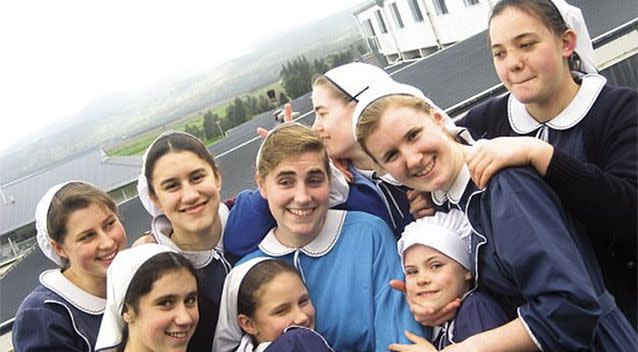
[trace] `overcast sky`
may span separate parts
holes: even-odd
[[[0,4],[0,119],[0,151],[17,142],[29,133],[81,110],[91,99],[111,93],[119,93],[140,90],[169,77],[184,73],[190,73],[214,66],[249,51],[264,35],[286,30],[338,12],[365,0],[210,0],[206,1],[186,0],[165,1],[159,0],[106,0],[102,1],[80,0],[2,0]]]

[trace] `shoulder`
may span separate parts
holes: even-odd
[[[489,138],[494,137],[487,131],[493,129],[500,125],[508,122],[507,113],[507,99],[508,95],[504,95],[506,96],[490,99],[484,102],[471,109],[462,119],[457,122],[457,125],[468,128],[475,138]]]
[[[312,329],[298,326],[290,326],[274,341],[270,345],[265,351],[267,352],[282,351],[333,351],[324,338]]]
[[[514,314],[508,315],[500,304],[490,294],[479,291],[474,291],[467,296],[463,301],[455,320],[454,337],[454,342],[459,342],[478,333],[495,328],[504,324],[515,318]]]
[[[391,229],[385,221],[377,216],[365,212],[357,211],[347,211],[347,213],[342,228],[343,231],[354,231],[364,233],[364,235],[369,236],[372,234],[379,234],[383,236],[388,232],[393,238],[394,236]]]

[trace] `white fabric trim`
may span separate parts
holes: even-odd
[[[342,210],[328,210],[326,216],[324,225],[321,231],[316,238],[302,248],[291,248],[281,243],[276,237],[273,229],[269,232],[259,245],[259,248],[267,255],[275,257],[285,256],[298,250],[311,257],[320,257],[326,255],[335,245],[341,233],[341,231],[347,212]]]
[[[458,204],[461,199],[466,188],[471,179],[469,170],[466,164],[463,164],[462,168],[452,186],[448,191],[440,190],[436,190],[431,193],[434,204],[441,206],[448,200],[454,204]]]
[[[538,348],[540,351],[544,351],[541,345],[535,336],[530,328],[521,315],[520,311],[520,307],[518,308],[517,309],[517,314],[519,318],[523,324],[528,334],[534,343]]]
[[[82,334],[78,329],[73,315],[71,311],[68,306],[61,302],[54,300],[52,300],[48,299],[50,300],[45,300],[44,303],[52,304],[56,304],[60,305],[65,308],[68,313],[72,323],[72,326],[75,332],[85,341],[87,348],[87,352],[91,352],[92,348],[92,347],[87,337]]]
[[[566,130],[578,124],[587,114],[598,97],[607,81],[606,78],[598,74],[591,73],[582,77],[582,83],[576,95],[564,110],[545,124],[555,130]],[[527,134],[539,128],[544,124],[540,123],[529,114],[524,104],[518,101],[511,93],[508,99],[508,116],[510,125],[515,132],[519,134]]]
[[[39,280],[42,285],[54,292],[63,298],[69,303],[78,309],[88,314],[95,315],[103,315],[106,304],[106,300],[102,298],[93,295],[83,290],[74,284],[63,275],[59,269],[44,270],[40,275]]]

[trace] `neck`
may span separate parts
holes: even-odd
[[[472,147],[453,142],[453,147],[452,154],[453,166],[453,170],[452,175],[445,186],[444,192],[447,192],[453,187],[460,174],[462,169],[465,164],[465,157]]]
[[[526,108],[532,117],[540,123],[544,123],[550,121],[564,110],[575,97],[580,87],[573,79],[570,72],[568,72],[569,77],[564,78],[564,83],[559,86],[552,95],[543,101],[535,103],[526,104]]]
[[[217,215],[215,220],[211,227],[202,230],[198,232],[191,232],[181,231],[178,229],[174,229],[172,234],[170,237],[173,242],[182,250],[189,251],[203,251],[210,250],[216,247],[220,241],[222,229],[221,220]]]
[[[75,285],[84,291],[94,296],[106,299],[106,277],[101,277],[101,278],[85,275],[81,275],[76,272],[73,268],[69,268],[63,272],[64,276]]]
[[[279,226],[274,229],[274,234],[278,241],[284,245],[290,248],[302,248],[316,239],[322,230],[325,223],[325,217],[322,222],[320,227],[314,232],[316,233],[300,235],[286,231]]]
[[[149,349],[145,346],[139,343],[142,339],[137,338],[134,331],[131,331],[130,326],[129,327],[129,333],[123,352],[149,352]]]
[[[354,150],[348,158],[352,163],[355,168],[362,170],[373,170],[377,169],[375,161],[369,156],[357,145]]]

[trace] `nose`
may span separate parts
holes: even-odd
[[[311,198],[308,192],[308,190],[305,184],[301,183],[295,188],[294,200],[298,203],[305,203],[310,202]]]
[[[429,275],[422,273],[418,275],[416,279],[417,285],[422,286],[429,284],[431,281]]]
[[[506,57],[506,63],[509,70],[514,71],[520,70],[522,67],[523,60],[521,54],[514,50],[508,50]]]
[[[293,324],[301,326],[308,327],[310,326],[311,319],[310,315],[305,312],[301,309],[297,308],[295,315],[293,319]]]
[[[405,148],[402,152],[404,157],[406,161],[406,165],[408,169],[412,169],[420,167],[422,157],[421,153],[412,150],[408,148]]]
[[[192,202],[198,198],[198,193],[196,189],[190,184],[189,183],[185,183],[182,187],[182,201],[186,203]]]
[[[105,250],[112,249],[112,248],[116,243],[116,242],[112,236],[108,232],[101,230],[99,232],[100,239],[99,244],[99,248]]]
[[[315,118],[313,123],[311,127],[312,130],[316,132],[318,132],[322,130],[321,121],[320,123],[320,119],[315,113]]]
[[[182,304],[177,307],[174,322],[178,325],[188,325],[195,324],[198,319],[198,314],[197,307],[188,307]]]

